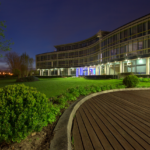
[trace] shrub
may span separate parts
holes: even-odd
[[[12,85],[4,86],[6,87],[0,89],[0,119],[1,125],[0,123],[1,130],[0,143],[4,141],[8,143],[12,141],[15,142],[21,142],[21,140],[25,139],[29,134],[33,132],[37,132],[41,131],[44,126],[47,126],[48,123],[51,123],[55,121],[56,117],[56,115],[60,113],[59,111],[60,111],[58,107],[57,108],[52,105],[52,104],[48,99],[45,94],[38,92],[35,88],[26,86],[24,84],[20,84],[18,85]]]
[[[71,88],[66,91],[70,93],[74,96],[77,97],[81,96],[80,95],[79,90],[76,88]]]
[[[101,87],[97,85],[93,85],[92,87],[95,92],[100,92],[101,91]]]
[[[27,77],[19,78],[15,81],[18,82],[25,82],[34,81],[38,81],[40,80],[36,77],[34,76],[31,76]]]
[[[75,92],[72,92],[72,95],[76,96],[74,97],[79,97],[80,95],[81,94],[77,91],[73,91]]]
[[[116,89],[117,88],[116,85],[110,85],[110,89]]]
[[[107,87],[106,86],[102,86],[101,89],[103,91],[107,90]]]
[[[73,94],[69,93],[66,93],[65,96],[68,101],[75,101],[76,99],[76,98]]]
[[[142,76],[141,78],[140,76],[139,81],[142,82],[143,80]]]
[[[93,85],[90,87],[90,91],[93,93],[96,93],[97,92],[96,88],[97,87]]]
[[[78,86],[77,89],[79,91],[80,95],[81,95],[85,96],[88,95],[88,94],[85,88],[81,86]]]
[[[127,86],[127,88],[131,87],[135,87],[139,82],[139,80],[137,76],[133,75],[129,75],[125,77],[123,81],[123,84]]]

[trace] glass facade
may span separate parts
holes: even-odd
[[[146,60],[150,55],[150,15],[148,15],[143,17],[143,19],[138,19],[115,30],[111,32],[101,31],[92,37],[86,40],[71,44],[66,44],[54,47],[58,50],[55,52],[36,55],[36,65],[37,69],[51,69],[51,75],[57,75],[59,74],[63,76],[68,75],[76,76],[79,75],[96,75],[100,74],[102,75],[106,74],[107,75],[116,75],[121,72],[132,72],[136,74],[147,74],[147,69]],[[42,75],[49,75],[48,71],[44,70]],[[61,68],[58,71],[57,68]],[[68,72],[68,67],[70,69]],[[121,64],[122,61],[122,66]]]

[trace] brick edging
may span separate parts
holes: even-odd
[[[58,122],[54,130],[54,137],[52,141],[51,142],[50,146],[50,150],[72,150],[71,143],[71,134],[72,122],[75,114],[77,110],[80,106],[81,105],[87,100],[95,96],[105,93],[115,92],[119,91],[123,91],[140,90],[150,90],[150,88],[126,88],[124,89],[116,89],[103,91],[95,93],[93,93],[83,98],[76,101],[68,107],[58,121]]]

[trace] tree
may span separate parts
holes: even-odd
[[[5,58],[10,70],[14,73],[12,74],[18,75],[18,78],[26,76],[28,76],[29,72],[31,76],[33,70],[32,68],[34,67],[32,67],[33,65],[33,58],[30,58],[28,54],[24,53],[20,56],[15,52],[10,52],[6,54],[5,57]]]
[[[21,68],[22,66],[22,72],[23,76],[26,75],[26,76],[31,75],[32,75],[33,68],[32,70],[33,66],[33,62],[34,62],[33,58],[30,58],[29,55],[28,55],[25,53],[24,52],[21,56],[22,64]]]
[[[31,77],[33,70],[33,62],[34,62],[33,58],[29,58],[29,73]]]
[[[14,74],[18,76],[19,79],[21,75],[21,69],[22,61],[20,56],[15,52],[10,52],[5,55],[6,63],[8,64],[9,68],[12,72]]]

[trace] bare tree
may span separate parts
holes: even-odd
[[[28,76],[28,72],[29,72],[28,68],[29,64],[29,57],[30,59],[29,55],[28,55],[25,53],[24,53],[20,56],[22,61],[21,68],[22,77],[23,76]]]
[[[21,74],[20,75],[21,69],[21,64],[22,64],[20,56],[15,52],[10,52],[6,54],[5,57],[6,63],[8,64],[9,68],[14,74],[18,75],[18,79],[19,78]]]
[[[31,77],[33,70],[33,62],[34,62],[33,58],[29,58],[29,73]]]
[[[18,79],[20,77],[28,76],[30,70],[31,73],[32,69],[33,63],[33,58],[30,58],[28,54],[24,53],[20,56],[16,53],[14,52],[10,52],[6,54],[5,57],[7,63],[10,69],[14,74],[18,75]]]

